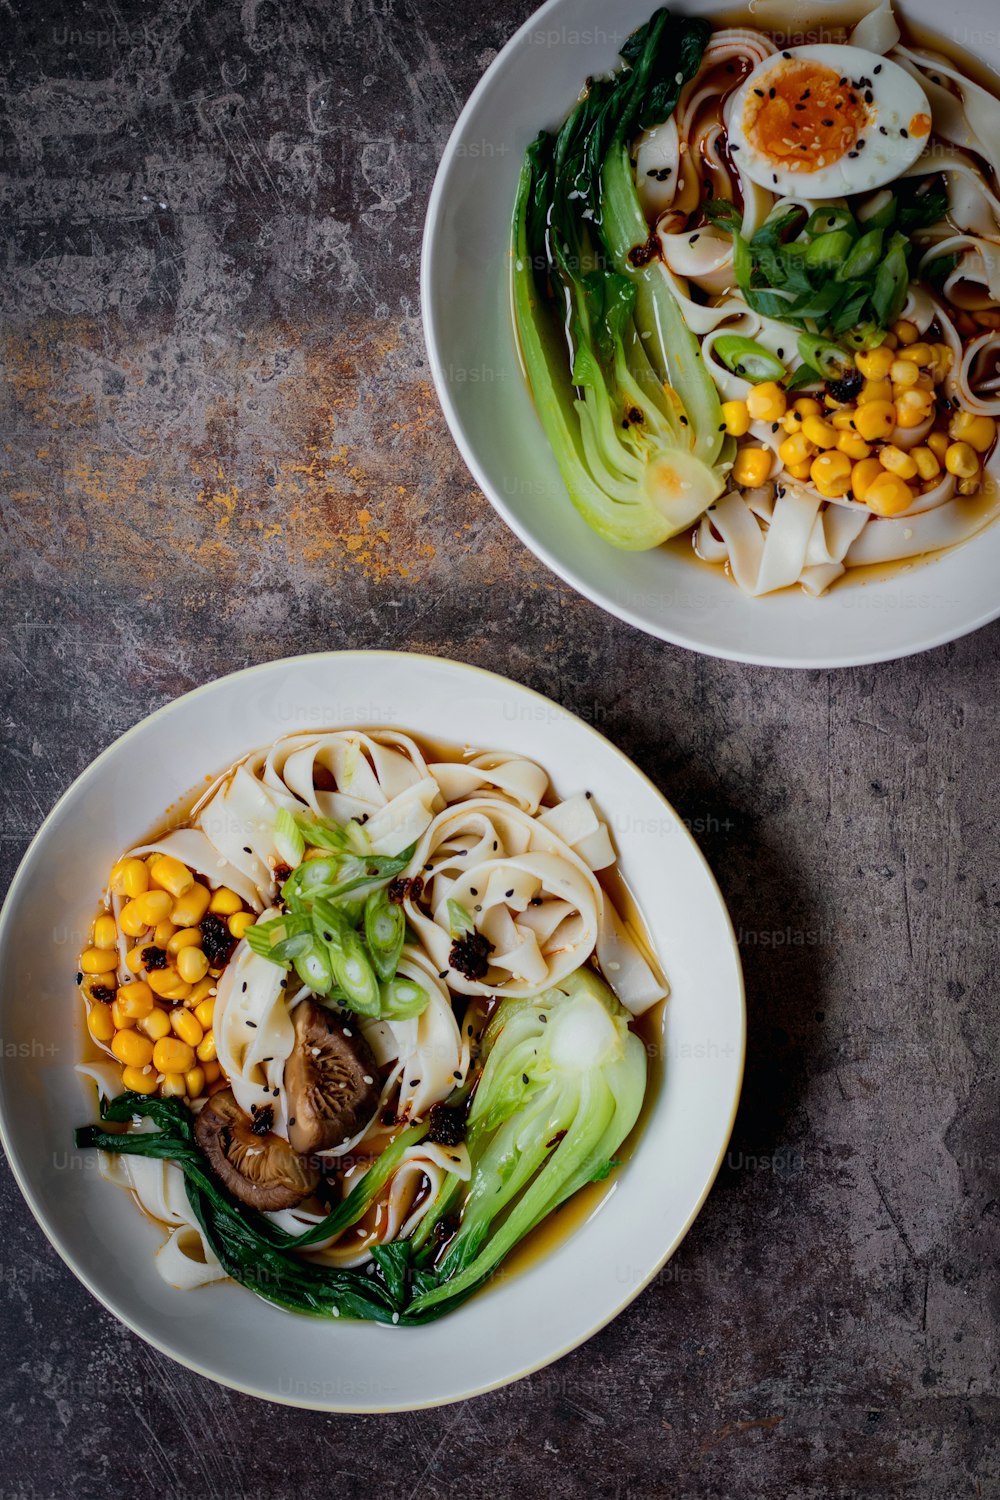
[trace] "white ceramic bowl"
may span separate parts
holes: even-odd
[[[46,820],[25,856],[0,917],[0,1135],[21,1189],[45,1233],[79,1279],[135,1332],[178,1361],[229,1386],[274,1400],[321,1409],[358,1411],[408,1409],[448,1402],[498,1386],[544,1365],[583,1341],[631,1301],[670,1256],[699,1211],[728,1142],[742,1075],[745,1025],[741,971],[732,928],[711,873],[680,820],[653,785],[600,734],[550,701],[506,679],[449,661],[406,654],[353,652],[309,656],[262,666],[211,683],[153,714],[112,745],[77,779]],[[672,985],[663,1032],[666,1077],[633,1153],[592,1217],[544,1258],[492,1286],[439,1322],[415,1330],[319,1320],[279,1311],[231,1283],[183,1293],[164,1284],[152,1262],[162,1235],[122,1191],[98,1177],[95,1153],[73,1151],[72,1129],[97,1115],[94,1094],[73,1070],[83,1045],[83,1009],[74,986],[76,958],[112,862],[188,790],[250,749],[296,729],[362,725],[392,725],[434,738],[521,751],[548,768],[560,793],[592,789],[612,827],[625,875],[640,903]]]
[[[446,148],[430,198],[423,246],[422,297],[425,336],[437,391],[454,438],[474,478],[499,513],[535,554],[571,585],[609,612],[653,635],[711,655],[774,666],[835,667],[891,659],[951,641],[1000,615],[1000,523],[950,553],[874,582],[843,584],[817,601],[796,590],[756,600],[745,596],[720,573],[663,549],[641,553],[621,552],[600,540],[574,512],[519,367],[508,298],[508,235],[517,179],[525,148],[541,127],[556,127],[571,109],[587,77],[614,69],[620,43],[656,9],[654,0],[549,0],[516,34],[489,67],[463,111]],[[961,0],[960,21],[947,21],[956,41],[1000,69],[993,0]],[[946,14],[934,0],[903,0],[900,9],[915,21],[939,28]],[[823,0],[801,0],[802,26],[829,13]],[[711,15],[720,8],[706,0],[678,0],[677,10]],[[764,24],[766,0],[756,13],[746,6],[747,25]]]

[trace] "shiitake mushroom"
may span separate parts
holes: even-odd
[[[239,1201],[259,1210],[271,1211],[295,1206],[316,1189],[320,1175],[318,1169],[295,1150],[286,1140],[270,1131],[270,1112],[250,1118],[239,1106],[232,1091],[227,1089],[215,1093],[200,1110],[194,1125],[195,1139],[219,1181]]]
[[[289,1139],[296,1151],[308,1155],[342,1144],[360,1132],[377,1110],[380,1094],[377,1064],[354,1019],[346,1019],[311,999],[303,999],[292,1013],[296,1042],[285,1064],[284,1079],[289,1119]]]

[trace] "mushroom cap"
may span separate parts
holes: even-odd
[[[320,1178],[319,1170],[297,1153],[289,1143],[269,1130],[270,1116],[266,1105],[254,1119],[243,1112],[230,1089],[213,1094],[198,1114],[194,1128],[195,1139],[215,1175],[229,1192],[242,1203],[262,1211],[271,1211],[295,1206],[315,1190]]]
[[[289,1140],[296,1150],[307,1155],[343,1144],[359,1133],[376,1112],[381,1097],[378,1069],[373,1055],[358,1026],[311,999],[302,1000],[292,1014],[296,1040],[285,1065],[284,1080],[289,1120]]]

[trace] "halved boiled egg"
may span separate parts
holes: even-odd
[[[759,184],[779,194],[813,199],[849,195],[877,188],[896,179],[924,150],[931,128],[931,110],[926,94],[914,78],[895,62],[865,49],[849,45],[805,45],[776,53],[758,65],[732,97],[727,123],[730,151],[738,152],[737,167]]]

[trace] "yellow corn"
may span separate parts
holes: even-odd
[[[156,995],[164,999],[182,1001],[190,995],[190,986],[173,970],[168,968],[149,971],[147,981]]]
[[[164,891],[151,890],[128,902],[122,909],[119,920],[123,930],[128,936],[139,937],[148,927],[154,927],[160,922],[168,919],[173,903],[168,893]]]
[[[220,887],[212,893],[208,909],[215,914],[227,916],[233,915],[242,908],[242,900],[237,894],[227,887]],[[725,403],[723,407],[723,412],[725,416],[725,406],[729,404],[745,404],[743,403]]]
[[[111,1006],[104,1002],[93,1002],[87,1014],[87,1024],[91,1035],[96,1042],[107,1043],[112,1039],[116,1030]]]
[[[154,1008],[149,1015],[138,1022],[138,1028],[155,1043],[169,1034],[171,1028],[168,1015],[162,1008]]]
[[[185,1091],[188,1098],[194,1100],[201,1096],[205,1087],[206,1079],[204,1067],[195,1066],[184,1075]]]
[[[879,461],[886,470],[895,474],[906,481],[917,476],[917,465],[910,453],[900,449],[894,445],[889,444],[882,447],[879,453]]]
[[[197,925],[208,910],[211,894],[205,885],[196,881],[189,890],[176,901],[171,913],[171,919],[178,927],[187,927]]]
[[[118,979],[116,971],[108,971],[98,975],[85,975],[81,988],[89,1001],[109,998],[102,992],[109,991],[114,992],[118,987]],[[95,990],[99,990],[102,993],[95,994]]]
[[[779,446],[778,453],[783,463],[787,466],[798,465],[811,460],[815,453],[815,449],[805,436],[803,432],[799,431],[786,438]]]
[[[965,441],[950,443],[945,455],[945,466],[948,472],[961,479],[970,479],[976,476],[979,470],[979,460],[976,451]]]
[[[823,409],[819,401],[814,398],[806,397],[802,397],[795,400],[792,410],[804,418],[811,415],[820,415]]]
[[[208,1031],[196,1049],[198,1060],[203,1063],[214,1063],[217,1059],[216,1045],[213,1031]]]
[[[181,1073],[168,1073],[164,1077],[160,1087],[160,1094],[165,1097],[183,1097],[186,1093],[185,1075]]]
[[[201,945],[201,934],[197,925],[180,929],[174,932],[166,944],[167,951],[172,955],[177,955],[183,948]]]
[[[940,343],[932,346],[935,358],[934,371],[935,380],[940,381],[951,369],[954,357],[952,349],[946,344]]]
[[[786,393],[781,386],[774,382],[764,382],[753,387],[746,397],[746,405],[751,419],[771,422],[779,420],[784,416],[787,405]]]
[[[143,1068],[152,1060],[154,1052],[154,1044],[146,1037],[130,1029],[116,1032],[111,1042],[111,1051],[124,1065],[139,1069]]]
[[[858,369],[867,379],[884,380],[889,374],[893,361],[893,351],[881,346],[866,352],[860,352],[855,355],[855,362]]]
[[[924,342],[915,342],[899,351],[899,358],[911,361],[920,367],[933,365],[935,358],[934,352],[930,345]]]
[[[869,456],[871,449],[861,436],[856,431],[841,431],[838,436],[836,446],[839,451],[846,454],[852,461],[858,461]]]
[[[92,947],[84,950],[80,957],[79,966],[82,972],[89,975],[104,974],[117,968],[117,955],[115,951],[103,948]]]
[[[917,472],[922,480],[926,481],[936,478],[940,473],[940,464],[937,457],[930,447],[918,446],[911,450],[911,455],[916,466]]]
[[[144,968],[143,948],[147,945],[144,944],[138,944],[126,952],[126,965],[133,974],[139,974]]]
[[[811,459],[807,458],[802,463],[790,464],[786,465],[786,471],[788,475],[794,479],[801,481],[806,481],[810,475]]]
[[[820,493],[829,498],[844,496],[850,488],[852,469],[851,461],[847,456],[837,451],[828,451],[818,455],[811,464],[810,476]]]
[[[136,1022],[149,1015],[154,1007],[153,993],[148,984],[140,981],[123,986],[117,996],[117,1004],[122,1015]]]
[[[906,510],[913,503],[914,493],[899,476],[883,470],[882,475],[871,483],[866,489],[865,502],[872,511],[879,515],[886,516],[896,515]]]
[[[193,986],[191,994],[185,1003],[197,1012],[197,1007],[207,999],[213,997],[213,993],[216,987],[215,982],[211,977],[207,977]]]
[[[932,431],[925,440],[926,444],[939,460],[943,460],[949,446],[949,438],[945,433],[938,431]]]
[[[894,386],[909,387],[916,385],[919,378],[919,368],[912,360],[900,357],[893,361],[889,374]]]
[[[172,922],[168,920],[163,922],[158,923],[154,929],[152,941],[153,945],[162,948],[166,949],[172,936],[173,936],[176,930]]]
[[[856,413],[854,406],[840,408],[829,415],[830,424],[839,432],[846,431],[856,431],[854,420]]]
[[[152,1049],[152,1060],[154,1068],[159,1072],[166,1074],[173,1073],[187,1073],[195,1064],[194,1050],[185,1042],[175,1037],[167,1036],[157,1041]]]
[[[147,1095],[155,1092],[157,1088],[156,1075],[151,1069],[147,1072],[137,1068],[127,1066],[122,1071],[122,1082],[123,1088],[129,1091]]]
[[[745,435],[749,429],[750,419],[747,403],[741,399],[723,402],[721,409],[726,432],[731,435],[738,437]],[[211,910],[221,914],[232,915],[242,904],[237,896],[224,890],[216,893],[212,898]],[[225,905],[217,905],[216,901],[223,894],[235,900],[237,904],[227,910]]]
[[[123,1011],[116,996],[110,1007],[113,1022],[116,1029],[125,1029],[134,1025],[134,1020]]]
[[[869,403],[859,408],[855,418],[855,427],[860,436],[867,441],[888,437],[896,426],[896,408],[890,400],[877,400]]]
[[[918,387],[912,387],[901,392],[895,403],[896,417],[898,425],[904,428],[912,428],[920,425],[930,417],[934,407],[934,399],[933,394]]]
[[[109,881],[109,886],[112,893],[132,898],[143,894],[148,888],[148,871],[142,860],[135,858],[130,858],[118,862],[113,866]]]
[[[243,938],[248,928],[254,925],[256,918],[253,913],[245,912],[239,912],[230,917],[227,926],[232,936],[238,940]],[[752,450],[743,450],[737,457],[737,465],[742,453],[751,452],[763,453],[763,450]],[[764,454],[766,465],[764,478],[766,478],[766,469],[770,463],[770,454]],[[763,483],[763,478],[753,481],[737,481],[743,483]]]
[[[206,1084],[212,1084],[221,1077],[221,1067],[217,1061],[207,1061],[202,1065],[204,1070]]]
[[[919,337],[919,331],[915,324],[907,320],[899,320],[893,327],[892,332],[903,346],[915,344]]]
[[[159,855],[151,863],[149,873],[152,881],[176,899],[184,895],[195,884],[193,874],[183,863],[169,855]]]
[[[996,423],[990,416],[977,415],[964,411],[959,411],[954,413],[950,421],[948,430],[951,437],[956,440],[965,442],[978,453],[987,453],[996,438]]]
[[[194,1014],[204,1031],[211,1029],[214,1018],[215,997],[210,997],[203,1000],[195,1007]]]
[[[93,947],[100,949],[115,950],[117,946],[117,927],[113,917],[105,914],[100,916],[95,920],[93,935]]]
[[[204,1033],[201,1025],[193,1012],[182,1007],[178,1007],[170,1011],[169,1018],[172,1029],[178,1037],[192,1047],[197,1047],[202,1040]]]
[[[857,398],[859,408],[871,403],[879,401],[890,401],[893,395],[891,383],[887,380],[866,380],[862,389]]]
[[[184,981],[192,985],[199,982],[207,975],[209,966],[207,957],[201,948],[189,946],[182,949],[177,958],[177,966],[179,974]]]
[[[874,480],[882,476],[885,472],[876,457],[868,457],[855,463],[852,470],[851,483],[852,492],[859,501],[865,502],[867,489]]]
[[[837,431],[830,423],[815,415],[810,415],[805,418],[802,424],[802,432],[806,439],[818,448],[827,449],[835,447],[837,442]]]

